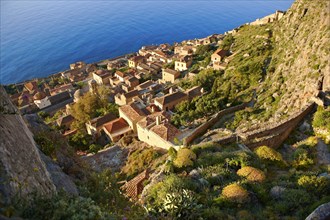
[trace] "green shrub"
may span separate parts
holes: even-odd
[[[263,160],[273,162],[282,163],[283,161],[282,155],[280,153],[273,149],[267,146],[261,146],[257,148],[256,148],[254,152],[255,152],[258,157]]]
[[[217,164],[219,165],[210,166],[203,168],[201,172],[202,176],[211,184],[211,186],[219,185],[220,186],[226,185],[230,183],[238,180],[238,177],[235,172],[233,172],[228,169],[224,168],[222,164]]]
[[[330,131],[330,108],[326,108],[319,106],[315,114],[314,115],[312,124],[314,128],[320,128],[328,130],[329,133]]]
[[[200,211],[202,206],[198,204],[196,200],[197,200],[196,196],[194,192],[189,190],[184,189],[180,192],[172,192],[167,194],[163,200],[163,206],[160,211],[164,211],[173,219],[192,219],[190,220],[197,219],[200,215]]]
[[[309,204],[313,201],[311,195],[310,197],[309,193],[304,190],[294,189],[286,189],[284,192],[282,198],[281,196],[281,201],[275,204],[275,210],[281,214],[286,214],[291,213],[297,210],[298,209],[303,209]]]
[[[141,172],[146,169],[151,165],[154,160],[160,156],[153,148],[147,148],[145,149],[139,149],[130,154],[125,165],[122,169],[123,173],[124,173],[129,177],[131,177]]]
[[[309,166],[314,164],[314,162],[310,155],[308,151],[302,148],[300,148],[296,150],[294,154],[294,158],[293,165],[297,168],[307,168]]]
[[[304,175],[300,177],[297,182],[299,186],[307,190],[308,191],[315,192],[321,195],[324,194],[329,194],[330,192],[330,180],[325,177],[318,177],[314,175],[312,176],[310,176]]]
[[[98,144],[93,144],[89,146],[89,152],[94,154],[98,152],[99,150],[103,149],[103,146],[102,146]]]
[[[255,218],[251,212],[247,210],[241,210],[237,212],[237,219],[242,220],[254,220]]]
[[[38,133],[34,136],[34,137],[35,142],[37,143],[43,153],[48,156],[55,158],[56,156],[55,154],[56,150],[57,150],[64,145],[64,141],[61,135],[54,131],[42,131]]]
[[[191,150],[187,148],[182,148],[178,150],[176,159],[174,161],[174,165],[179,168],[183,167],[192,166],[194,162],[192,161],[196,160],[196,154]]]
[[[169,147],[168,153],[171,159],[174,160],[175,159],[177,155],[177,151],[172,147],[170,149]]]
[[[23,208],[22,212],[21,217],[28,219],[33,219],[37,220],[50,219],[54,220],[67,219],[74,219],[78,220],[91,219],[97,219],[102,220],[111,219],[115,219],[113,215],[109,215],[107,212],[103,212],[101,208],[90,198],[78,197],[71,197],[62,193],[49,198],[45,198],[37,197],[31,202]]]
[[[264,172],[256,168],[248,166],[245,166],[238,170],[237,173],[238,175],[244,177],[250,182],[263,182],[266,178]]]
[[[241,186],[235,183],[234,183],[225,187],[222,191],[222,196],[228,200],[232,202],[239,203],[245,203],[249,201],[249,196],[248,191]]]
[[[216,153],[209,152],[205,152],[201,153],[197,161],[198,166],[210,166],[218,164],[222,164],[227,167],[230,167],[234,169],[238,169],[243,166],[252,165],[256,165],[255,162],[259,162],[252,156],[254,155],[244,152],[214,152]]]
[[[170,175],[165,177],[164,180],[153,185],[148,190],[146,201],[149,207],[155,207],[162,206],[163,204],[163,200],[166,196],[167,194],[175,192],[180,192],[184,189],[190,190],[194,191],[197,187],[194,182],[193,182],[187,178],[183,178],[173,174]]]
[[[225,212],[225,211],[220,208],[216,207],[209,207],[211,208],[207,208],[203,209],[202,214],[202,216],[206,219],[219,220],[223,220],[228,219],[228,215]]]

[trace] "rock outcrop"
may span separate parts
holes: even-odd
[[[307,220],[325,220],[330,219],[330,202],[325,204],[324,204],[315,209],[306,219]]]
[[[43,195],[50,195],[56,191],[56,188],[45,165],[40,156],[32,134],[26,125],[21,115],[19,115],[17,109],[12,104],[3,87],[0,87],[0,107],[1,105],[0,119],[0,193],[4,203],[9,203],[14,196],[19,196],[19,198],[28,198],[29,194],[36,193]]]
[[[3,87],[0,87],[0,197],[5,204],[9,204],[13,198],[24,199],[29,199],[32,194],[37,194],[45,196],[50,196],[58,191],[63,190],[71,194],[77,195],[78,191],[76,186],[69,176],[62,171],[61,167],[50,158],[42,153],[37,146],[33,138],[33,134],[29,129],[25,120],[18,112],[16,108],[11,102]]]
[[[275,115],[291,114],[299,109],[308,103],[312,97],[318,96],[319,91],[329,91],[330,62],[329,59],[330,46],[329,42],[330,10],[330,1],[318,0],[297,0],[287,12],[283,18],[274,25],[274,29],[275,49],[272,58],[272,63],[275,64],[275,72],[268,75],[271,86],[267,90],[272,94],[276,93],[281,97],[279,101]]]

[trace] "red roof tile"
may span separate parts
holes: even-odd
[[[128,123],[122,118],[118,118],[104,125],[104,129],[108,131],[107,132],[111,134],[111,133],[115,133],[117,131],[121,130],[121,129],[129,127]]]

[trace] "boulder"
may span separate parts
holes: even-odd
[[[193,178],[199,179],[201,175],[200,176],[200,171],[196,169],[195,169],[191,171],[190,171],[189,175],[192,179]]]
[[[322,205],[321,205],[312,212],[305,220],[326,220],[330,218],[330,202]]]
[[[277,199],[281,198],[283,194],[286,189],[286,188],[279,186],[274,186],[270,191],[270,195],[275,199]]]

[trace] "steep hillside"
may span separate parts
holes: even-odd
[[[284,17],[274,27],[275,48],[270,66],[275,68],[274,74],[270,71],[265,85],[269,85],[268,92],[277,93],[278,96],[281,97],[276,107],[276,114],[288,114],[297,110],[306,104],[313,96],[317,95],[319,89],[322,89],[322,79],[325,77],[323,88],[325,90],[330,89],[330,85],[328,79],[330,76],[330,67],[329,62],[330,50],[329,37],[330,23],[329,15],[330,11],[330,2],[322,0],[311,1],[305,0],[297,0]]]
[[[255,107],[237,113],[234,121],[227,126],[231,128],[247,129],[251,130],[262,126],[263,123],[273,123],[285,120],[293,114],[298,112],[316,97],[320,96],[320,91],[323,91],[323,96],[330,91],[330,67],[329,63],[330,49],[330,38],[329,34],[330,26],[330,2],[321,0],[312,1],[302,0],[297,0],[285,14],[282,19],[273,23],[260,26],[251,26],[247,25],[240,28],[234,36],[235,40],[233,45],[234,57],[226,70],[226,75],[230,76],[234,75],[241,78],[247,73],[250,84],[244,85],[240,79],[236,84],[241,85],[235,90],[243,94],[251,93],[251,89],[255,89],[257,94]]]

